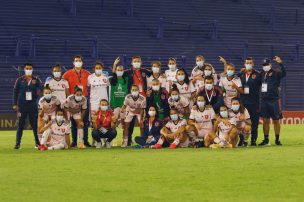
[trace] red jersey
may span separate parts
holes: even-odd
[[[74,68],[64,73],[63,78],[64,79],[68,81],[70,94],[74,94],[74,89],[76,85],[82,89],[83,90],[83,94],[84,96],[88,96],[87,85],[88,87],[88,77],[90,74],[90,72],[86,70],[83,69],[82,68],[78,74]]]
[[[103,127],[107,129],[110,129],[111,127],[111,125],[113,113],[110,109],[108,109],[105,114],[106,115],[103,115],[101,110],[98,110],[96,114],[97,116],[96,122],[98,130],[101,127]]]

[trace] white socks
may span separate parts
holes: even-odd
[[[78,128],[77,131],[78,143],[83,143],[84,142],[83,139],[83,128]]]

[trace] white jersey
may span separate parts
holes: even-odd
[[[179,91],[180,95],[181,95],[187,98],[190,98],[192,93],[196,91],[196,90],[192,82],[190,80],[189,84],[186,84],[185,82],[182,84],[178,83],[180,82],[175,82],[175,84],[177,87]]]
[[[109,85],[109,81],[107,76],[103,74],[102,74],[99,76],[98,77],[95,73],[88,76],[88,85],[90,88],[90,103],[95,104],[93,103],[97,103],[99,106],[99,103],[101,99],[105,99],[108,100],[108,95],[107,88]]]
[[[80,102],[76,102],[75,97],[74,95],[70,95],[66,100],[64,107],[68,109],[68,111],[72,114],[80,113],[81,111],[82,110],[88,109],[87,108],[87,99],[83,96],[82,95],[82,100]]]
[[[200,128],[205,129],[212,129],[213,127],[212,120],[214,119],[215,113],[212,107],[208,108],[206,108],[202,111],[197,107],[193,107],[195,108],[192,108],[189,119],[191,119],[195,121],[196,123],[200,125]]]
[[[139,97],[135,100],[134,100],[132,95],[130,94],[128,94],[125,99],[124,102],[125,107],[126,105],[126,110],[127,112],[131,112],[137,114],[142,110],[140,109],[145,109],[146,107],[146,98],[143,96],[139,94]]]
[[[235,114],[232,110],[229,110],[229,118],[233,118],[236,122],[236,126],[238,129],[242,127],[244,121],[240,120],[241,115],[242,115],[240,111],[239,112]],[[251,119],[250,118],[250,116],[248,111],[245,107],[244,114],[245,120]]]
[[[169,70],[167,70],[165,71],[166,79],[167,82],[172,81],[172,82],[176,82],[176,74],[178,70],[177,69],[173,71]]]
[[[168,101],[170,108],[175,107],[178,111],[178,112],[183,114],[184,112],[184,108],[189,106],[190,102],[189,103],[189,99],[185,98],[184,96],[180,96],[180,99],[176,101],[173,100],[171,96],[170,96],[168,100]]]
[[[195,66],[197,67],[194,67],[191,73],[191,76],[192,78],[198,76],[203,76],[204,74],[203,67],[199,68],[201,67]]]
[[[52,96],[50,100],[48,101],[43,97],[45,96],[41,97],[38,103],[38,108],[39,110],[43,110],[45,114],[49,114],[53,113],[59,108],[60,108],[61,103],[59,99],[55,96]]]
[[[239,77],[235,77],[231,80],[229,81],[227,77],[228,76],[224,76],[220,78],[220,81],[219,86],[224,87],[224,88],[226,92],[224,97],[224,101],[225,105],[229,108],[231,108],[231,99],[238,96],[238,91],[234,88],[232,86],[232,82],[234,82],[237,86],[238,87],[242,87],[242,85],[241,81]]]
[[[162,77],[161,75],[157,78],[156,78],[152,75],[149,77],[147,77],[147,88],[151,88],[152,86],[152,82],[154,79],[158,79],[160,83],[161,87],[165,87],[166,85],[166,78]]]
[[[175,132],[183,126],[186,126],[187,125],[187,121],[184,119],[179,119],[177,124],[175,124],[171,119],[168,123],[167,121],[167,124],[164,126],[173,133]]]
[[[223,136],[227,134],[231,129],[232,127],[236,125],[236,122],[234,118],[230,118],[227,125],[222,121],[218,124],[219,134],[219,138],[222,139],[223,139]]]
[[[67,97],[66,93],[66,89],[69,89],[69,85],[67,80],[63,79],[61,79],[58,81],[53,78],[51,78],[45,82],[45,87],[48,84],[50,88],[52,91],[52,95],[56,96],[60,101],[63,104]]]
[[[51,142],[55,143],[53,144],[57,144],[61,143],[65,144],[65,135],[70,134],[70,124],[67,122],[63,122],[60,126],[54,119],[50,128],[51,129],[50,133],[51,137]]]

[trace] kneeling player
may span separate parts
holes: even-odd
[[[213,122],[215,118],[215,113],[212,107],[207,108],[205,105],[205,100],[204,96],[198,96],[197,99],[196,105],[194,105],[191,111],[188,123],[187,127],[186,125],[186,130],[191,139],[193,144],[197,147],[203,147],[204,145],[204,140],[207,135],[211,132],[213,131]]]
[[[248,141],[251,131],[251,122],[249,113],[247,109],[243,106],[238,98],[233,98],[231,101],[232,107],[231,105],[231,110],[229,110],[229,118],[234,118],[236,122],[236,128],[238,129],[240,141],[239,140],[238,146],[246,146],[248,145]]]
[[[170,120],[161,130],[161,136],[158,141],[155,145],[151,146],[151,148],[157,149],[161,149],[163,145],[164,144],[168,145],[169,143],[171,149],[175,149],[177,147],[188,147],[189,145],[189,139],[185,132],[186,125],[187,123],[185,119],[180,118],[178,114],[178,110],[174,108],[173,107],[170,111]]]
[[[228,116],[228,108],[224,105],[220,107],[220,115],[216,121],[215,122],[214,127],[214,131],[208,134],[208,135],[205,139],[205,146],[207,147],[216,148],[223,147],[221,148],[226,148],[237,147],[238,139],[238,131],[235,126],[236,124],[234,119],[229,119]]]
[[[69,142],[70,125],[69,125],[67,121],[65,121],[63,111],[59,110],[56,113],[55,119],[50,120],[46,126],[41,129],[44,131],[41,140],[41,145],[37,148],[40,150],[57,150],[61,149],[68,148]]]

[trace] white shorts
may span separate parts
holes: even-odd
[[[81,112],[77,112],[79,113],[70,113],[70,118],[71,116],[74,120],[78,120],[81,119]]]
[[[203,128],[200,123],[195,123],[195,126],[198,132],[197,137],[199,139],[204,139],[211,131],[212,133],[213,128]]]
[[[44,113],[43,118],[42,119],[46,122],[48,122],[50,120],[55,119],[55,117],[56,111],[49,113]]]
[[[127,123],[130,123],[132,120],[134,116],[136,116],[139,124],[141,121],[141,116],[142,115],[138,114],[128,111],[126,111],[125,114],[125,120],[123,120]]]

